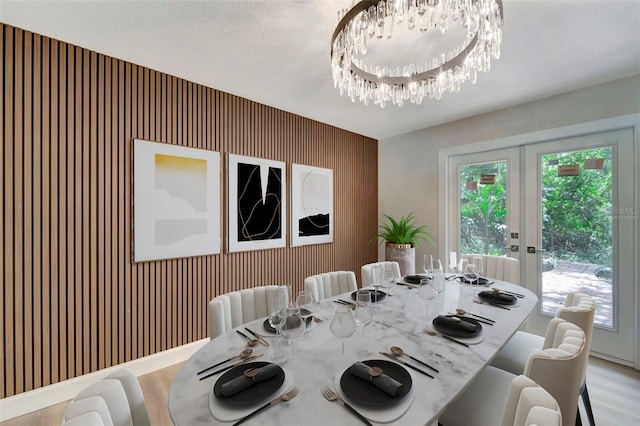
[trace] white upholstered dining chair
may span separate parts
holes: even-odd
[[[320,301],[335,295],[357,290],[357,283],[355,273],[352,271],[333,271],[307,277],[304,281],[304,290],[312,292],[316,300]]]
[[[549,336],[552,343],[550,347],[544,350],[533,350],[527,360],[523,374],[541,387],[555,399],[560,409],[563,426],[574,426],[576,421],[578,394],[584,375],[582,368],[583,358],[588,355],[585,351],[586,339],[584,332],[574,324],[559,318],[553,318],[550,323]],[[515,375],[506,371],[489,366],[482,371],[467,390],[450,406],[442,417],[441,423],[446,426],[465,425],[496,425],[495,417],[491,417],[491,410],[496,410],[497,402],[495,394],[504,395]],[[480,423],[485,420],[491,423]]]
[[[534,425],[545,426],[562,426],[562,419],[560,409],[555,399],[550,394],[531,379],[523,375],[515,376],[498,369],[489,367],[481,372],[477,380],[464,392],[462,396],[451,405],[439,420],[439,424],[446,426],[472,425],[477,426],[530,426]],[[491,391],[487,392],[486,384],[491,384]]]
[[[388,271],[392,273],[395,278],[401,278],[400,268],[398,262],[392,261],[380,261],[382,262],[377,262],[366,264],[361,267],[361,284],[363,288],[367,287],[372,285],[373,277],[372,269],[376,266],[381,266],[384,271]]]
[[[78,425],[87,426],[95,425],[136,426],[148,426],[150,423],[141,388],[135,376],[130,370],[123,368],[90,385],[81,391],[66,407],[61,424],[65,426],[74,426]]]
[[[227,293],[217,296],[210,301],[208,306],[210,330],[210,338],[212,339],[238,326],[269,315],[270,309],[270,297],[281,287],[276,285],[266,285]],[[288,300],[288,291],[286,296]]]
[[[504,256],[498,256],[479,254],[465,254],[464,257],[467,261],[473,262],[474,257],[482,257],[483,269],[482,276],[486,277],[518,284],[520,283],[520,270],[519,261],[516,259]]]
[[[587,354],[583,359],[584,380],[580,389],[580,395],[583,401],[589,423],[594,426],[595,422],[586,384],[586,372],[588,364],[588,354],[590,349],[593,330],[596,304],[594,298],[584,293],[578,292],[570,292],[567,297],[564,306],[559,308],[554,316],[570,322],[581,328],[585,334],[586,341],[585,350]],[[515,374],[520,374],[524,371],[529,354],[534,350],[543,350],[550,347],[553,343],[548,329],[545,337],[522,331],[517,332],[498,353],[490,365]]]

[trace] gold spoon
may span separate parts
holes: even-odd
[[[436,372],[439,372],[439,370],[420,360],[404,352],[402,348],[396,346],[392,346],[390,349],[393,354],[397,356],[400,356],[405,355],[411,359],[427,367]]]

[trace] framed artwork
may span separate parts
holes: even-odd
[[[296,164],[292,164],[291,173],[291,246],[298,246],[312,244],[329,243],[333,242],[333,170]]]
[[[286,247],[286,187],[285,162],[228,154],[227,169],[228,195],[228,252]]]
[[[220,253],[220,153],[212,151],[135,139],[133,158],[133,183],[134,239],[133,260],[137,262],[162,259],[214,254]]]

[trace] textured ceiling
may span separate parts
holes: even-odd
[[[348,6],[348,1],[11,1],[0,0],[0,21],[144,66],[377,139],[381,139],[568,91],[640,73],[640,1],[536,0],[530,1],[504,0],[505,20],[501,58],[493,62],[490,74],[480,74],[476,85],[466,84],[458,94],[445,94],[440,101],[426,100],[420,106],[406,104],[401,108],[390,105],[383,109],[375,105],[365,106],[340,96],[332,83],[329,59],[329,44],[339,8]]]

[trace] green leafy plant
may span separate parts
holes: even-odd
[[[434,240],[432,235],[426,231],[426,225],[416,225],[413,212],[406,216],[402,216],[397,220],[388,215],[384,215],[384,223],[378,226],[378,232],[373,239],[378,239],[380,243],[385,242],[400,244],[411,244],[415,246],[420,242],[430,245],[434,245]]]

